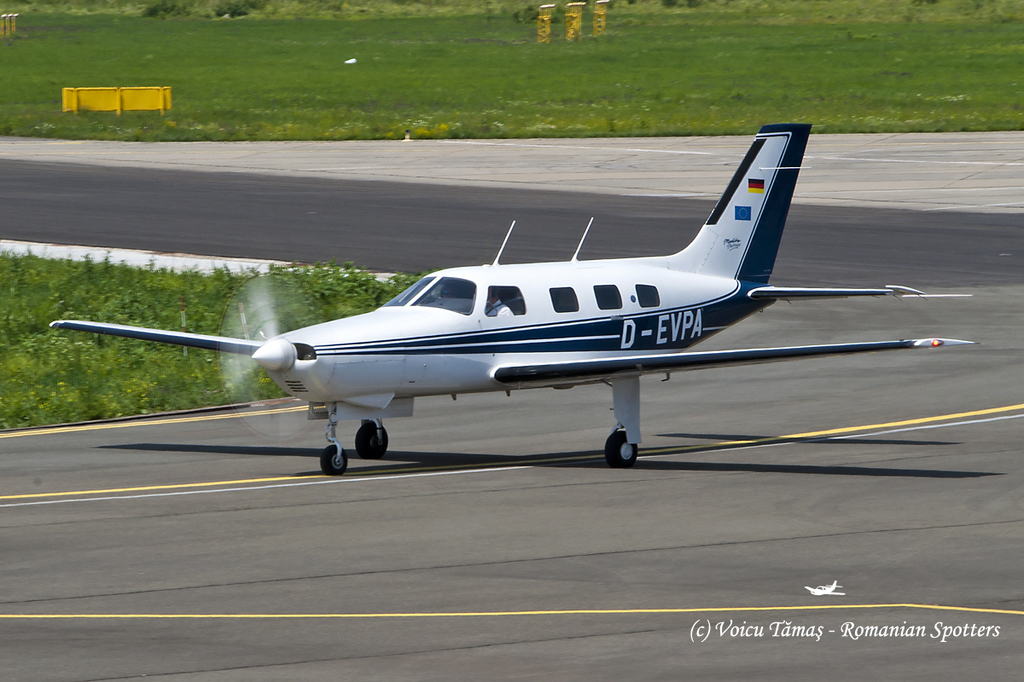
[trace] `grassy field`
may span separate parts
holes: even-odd
[[[226,384],[220,367],[224,359],[211,351],[190,348],[187,355],[178,347],[48,328],[48,323],[57,319],[82,319],[176,330],[181,328],[180,301],[184,298],[188,332],[242,337],[236,301],[245,300],[250,335],[259,339],[260,317],[268,318],[253,294],[253,283],[269,283],[277,293],[282,330],[372,310],[412,283],[413,277],[401,275],[383,284],[364,271],[332,265],[278,268],[258,280],[224,271],[209,274],[130,267],[106,262],[51,260],[0,253],[0,276],[5,300],[0,312],[0,429],[122,416],[237,402],[284,395],[258,367],[245,377],[228,376],[232,381]]]
[[[203,19],[206,5],[190,3],[190,16],[162,19],[139,17],[147,5],[76,3],[54,4],[76,15],[23,13],[16,36],[0,42],[0,135],[149,140],[382,139],[402,137],[407,129],[416,137],[522,137],[640,135],[749,134],[767,121],[812,121],[816,132],[1003,130],[1024,128],[1024,0],[878,0],[709,2],[666,8],[662,2],[617,3],[609,13],[609,32],[594,39],[585,16],[585,39],[574,44],[557,37],[549,46],[535,43],[535,25],[514,20],[524,4],[457,1],[411,2],[263,3],[243,19]],[[171,85],[175,103],[169,113],[60,113],[62,86]],[[330,19],[278,18],[290,15],[332,15]]]
[[[291,140],[401,138],[408,129],[414,137],[541,137],[635,135],[750,134],[767,121],[812,121],[817,133],[1024,129],[1024,0],[615,0],[605,36],[592,37],[588,8],[582,42],[567,43],[557,22],[551,45],[537,45],[531,15],[537,4],[489,0],[34,0],[5,3],[0,12],[20,12],[17,34],[0,40],[0,135],[137,140]],[[218,358],[212,353],[47,329],[51,319],[77,318],[172,329],[180,328],[179,297],[185,297],[190,332],[236,334],[233,305],[247,294],[245,277],[138,269],[104,263],[54,261],[0,254],[0,283],[6,298],[0,310],[0,429],[234,402],[279,393],[264,375],[254,375],[245,388],[224,388]],[[283,286],[294,325],[329,319],[374,308],[408,283],[406,275],[384,285],[352,268],[321,267],[279,269],[271,279]],[[62,86],[171,85],[175,103],[169,113],[60,113]]]

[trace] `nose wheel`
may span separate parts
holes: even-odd
[[[347,468],[348,458],[336,436],[337,420],[337,406],[334,402],[328,405],[328,422],[325,432],[325,436],[329,444],[323,451],[320,458],[321,469],[324,474],[330,476],[337,476],[343,474]]]
[[[636,462],[638,451],[637,445],[628,443],[626,432],[622,430],[615,430],[606,441],[605,448],[605,456],[607,464],[611,467],[616,468],[628,468],[633,466]]]
[[[330,476],[337,476],[343,474],[347,468],[348,458],[345,452],[337,442],[330,444],[324,449],[320,459],[321,469],[324,474]]]
[[[381,420],[365,420],[357,432],[355,438],[355,449],[361,459],[381,459],[385,454],[388,447],[388,435],[386,430],[383,426]]]

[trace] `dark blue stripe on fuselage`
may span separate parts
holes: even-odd
[[[766,307],[767,301],[751,301],[746,294],[755,284],[742,283],[739,289],[727,297],[696,306],[661,309],[625,317],[579,321],[502,330],[476,331],[453,335],[383,341],[363,344],[337,344],[316,346],[317,356],[342,355],[394,355],[605,352],[624,351],[630,352],[683,350],[707,338],[747,316]],[[634,325],[632,343],[624,348],[624,329],[629,322]],[[688,311],[691,315],[691,324],[684,329],[683,322]],[[700,331],[693,329],[700,310]]]

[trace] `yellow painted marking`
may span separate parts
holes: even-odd
[[[0,433],[0,439],[90,431],[127,428],[156,425],[177,424],[239,418],[245,416],[259,416],[291,412],[304,411],[308,408],[304,405],[245,412],[236,412],[228,414],[201,415],[186,417],[175,417],[159,419],[144,419],[121,422],[93,424],[83,424]]]
[[[883,423],[810,432],[758,439],[741,440],[689,446],[678,446],[643,450],[644,455],[682,453],[801,440],[881,429],[922,424],[1024,410],[1024,403],[1009,406]],[[318,476],[281,476],[273,477],[104,489],[8,495],[0,496],[0,500],[15,500],[169,490],[302,480],[309,480]],[[485,469],[494,467],[531,466],[593,460],[601,457],[596,454],[564,457],[557,456],[540,459],[515,459],[467,466],[463,464],[432,466],[408,467],[395,466],[367,472],[361,476],[394,475],[462,469]],[[61,433],[67,430],[92,430],[96,429],[234,418],[242,415],[232,414],[145,421],[122,424],[103,424],[66,427],[7,435],[24,435],[40,433]],[[282,412],[305,410],[303,406],[282,408],[244,414],[270,414]]]
[[[663,615],[705,613],[803,611],[884,609],[917,609],[1024,616],[1024,610],[997,609],[909,603],[890,603],[886,604],[842,604],[786,606],[740,607],[603,609],[530,610],[518,611],[436,612],[378,613],[226,613],[192,614],[130,613],[116,614],[0,614],[0,619],[34,619],[38,620],[59,619],[274,619],[386,619],[409,618],[468,618],[524,616],[619,615]]]
[[[684,447],[672,447],[644,450],[643,454],[653,454],[675,452],[682,452],[695,449],[705,449],[747,446],[768,443],[819,438],[882,429],[919,425],[950,420],[1024,410],[1024,403],[1015,405],[920,418],[850,427],[846,427],[757,439],[726,441],[708,445],[704,445]]]
[[[0,496],[0,500],[9,500],[87,495],[138,492],[162,490],[185,489],[226,485],[239,485],[313,478],[309,476],[282,476],[274,477],[235,480],[231,481],[219,481],[146,486],[107,489],[85,490]]]

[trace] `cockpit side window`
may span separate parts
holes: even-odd
[[[472,314],[476,291],[476,284],[467,280],[450,277],[442,277],[421,296],[413,305],[417,306],[434,307],[453,311],[465,315]]]
[[[428,284],[434,280],[434,276],[429,276],[421,279],[398,295],[386,303],[381,307],[396,306],[404,306],[414,299]]]
[[[569,287],[550,288],[550,295],[554,311],[558,313],[565,313],[576,312],[580,309],[577,297],[573,288]]]
[[[621,297],[618,288],[614,285],[595,285],[594,290],[597,303],[599,308],[603,310],[610,310],[621,309],[622,305]]]
[[[658,307],[660,304],[660,297],[657,287],[650,285],[636,284],[636,292],[639,305],[644,308]]]
[[[487,301],[485,308],[485,316],[492,317],[519,316],[526,314],[526,305],[521,292],[519,288],[514,286],[489,286],[488,290]]]

